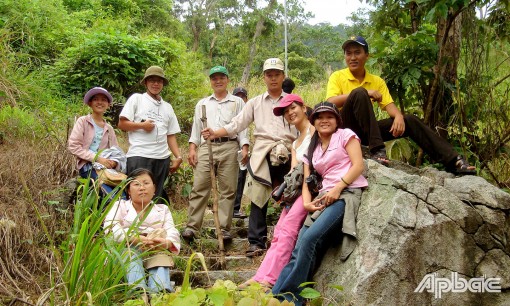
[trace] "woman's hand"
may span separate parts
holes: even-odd
[[[117,163],[117,162],[102,157],[98,157],[97,162],[98,162],[104,166],[109,169],[112,169],[116,167]]]
[[[310,202],[304,203],[304,209],[310,212],[314,212],[318,210],[322,210],[322,209],[326,208],[326,206],[322,199],[324,197],[318,198]]]
[[[134,240],[133,242],[139,247],[143,250],[149,250],[153,249],[154,245],[154,240],[146,237],[147,236],[141,235],[135,239]]]
[[[173,245],[171,241],[164,238],[154,238],[152,239],[153,243],[153,249],[167,250],[171,250],[170,249],[172,246]]]
[[[341,193],[343,188],[339,187],[341,186],[336,185],[325,194],[322,198],[326,206],[326,207],[332,204],[337,200],[339,199]]]

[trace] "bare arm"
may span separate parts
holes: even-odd
[[[336,105],[339,108],[343,107],[347,99],[348,95],[349,94],[342,94],[344,95],[333,96],[328,98],[327,101],[332,103]]]
[[[170,167],[170,172],[173,173],[177,170],[182,162],[182,158],[175,134],[171,134],[173,135],[167,135],[167,140],[168,146],[174,157],[174,158]]]
[[[153,120],[149,120],[142,122],[134,122],[124,117],[120,117],[119,120],[118,127],[122,130],[127,132],[142,129],[147,132],[149,132],[153,130],[155,126],[155,124]]]
[[[404,118],[402,114],[399,110],[394,103],[389,103],[391,104],[386,105],[385,109],[389,116],[394,119],[392,126],[390,130],[390,131],[394,137],[397,137],[402,135],[405,131],[405,123]]]
[[[208,139],[210,137],[211,140],[214,139],[228,136],[228,134],[225,128],[221,128],[215,131],[213,129],[209,128],[206,128],[202,130],[201,133],[204,138],[204,139]]]

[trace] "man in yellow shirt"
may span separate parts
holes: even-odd
[[[371,158],[384,165],[389,165],[385,150],[384,141],[405,137],[409,137],[414,141],[428,154],[435,160],[444,164],[448,171],[458,174],[475,174],[475,167],[469,165],[465,159],[455,151],[452,145],[438,135],[414,115],[403,115],[395,105],[384,80],[378,76],[369,73],[365,68],[365,64],[369,57],[369,51],[368,44],[362,36],[352,37],[343,43],[342,48],[344,52],[347,68],[334,72],[329,79],[327,89],[327,101],[331,102],[340,108],[344,127],[352,130],[360,137],[362,144],[369,147]],[[381,108],[389,114],[390,118],[377,121],[373,109],[372,102],[377,102]]]

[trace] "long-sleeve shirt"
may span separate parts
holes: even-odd
[[[180,248],[180,235],[174,224],[172,216],[167,206],[163,204],[153,204],[145,219],[141,220],[142,217],[138,214],[132,204],[131,200],[118,200],[112,207],[105,218],[104,225],[105,229],[113,233],[115,241],[122,242],[131,232],[131,235],[140,234],[148,234],[159,228],[163,228],[166,233],[166,239],[171,241],[173,245],[171,251],[178,255]]]
[[[96,153],[89,149],[95,136],[95,130],[91,115],[83,116],[77,119],[74,126],[68,141],[68,149],[77,159],[77,169],[81,169],[85,164],[94,160]],[[100,150],[114,146],[118,146],[118,144],[116,136],[112,126],[106,123],[104,128],[101,141],[99,145],[99,150]]]
[[[254,132],[255,142],[254,146],[257,146],[257,139],[262,139],[271,140],[276,142],[282,140],[290,145],[296,138],[297,132],[294,126],[289,125],[282,116],[277,117],[273,113],[273,108],[279,104],[279,100],[286,95],[283,91],[281,95],[278,99],[272,99],[270,95],[266,92],[249,100],[244,107],[240,114],[233,118],[231,122],[223,127],[224,127],[230,137],[234,137],[237,132],[244,130],[253,122],[255,126]]]
[[[205,141],[200,132],[204,127],[201,120],[202,116],[202,105],[206,106],[207,127],[209,127],[216,130],[230,123],[233,118],[240,113],[245,105],[244,100],[229,93],[224,99],[219,100],[213,95],[207,97],[201,100],[196,104],[195,109],[192,129],[189,142],[199,146]],[[249,145],[249,140],[247,136],[246,128],[234,134],[231,138],[237,137],[239,141],[240,146]]]

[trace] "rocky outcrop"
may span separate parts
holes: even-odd
[[[362,305],[510,305],[510,195],[500,190],[479,177],[473,176],[458,177],[430,168],[420,170],[402,165],[388,168],[368,160],[368,172],[369,187],[364,191],[358,218],[358,246],[345,262],[341,262],[338,248],[330,249],[324,258],[314,278],[317,283],[316,287],[331,304]],[[444,286],[454,282],[455,277],[462,279],[456,283],[460,291],[465,291],[466,286],[476,289],[476,284],[481,284],[491,278],[498,278],[502,293],[476,292],[452,292],[446,288],[442,290],[433,290],[431,286],[439,280]],[[341,285],[344,289],[340,292],[331,285]],[[421,290],[416,290],[425,277]]]

